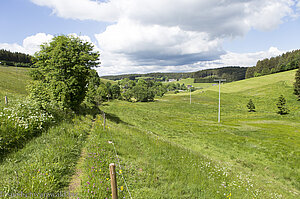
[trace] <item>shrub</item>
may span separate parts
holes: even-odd
[[[6,150],[17,147],[23,144],[23,142],[31,138],[46,128],[55,121],[53,116],[45,111],[39,109],[39,105],[35,102],[30,100],[25,100],[21,102],[16,102],[10,103],[8,107],[3,107],[5,108],[0,109],[0,153]]]
[[[252,100],[253,99],[250,99],[247,105],[247,107],[249,110],[249,112],[255,112],[255,106]]]

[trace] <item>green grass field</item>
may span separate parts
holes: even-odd
[[[99,108],[106,113],[107,128],[103,131],[102,116],[97,116],[92,126],[90,116],[78,117],[73,120],[60,123],[30,141],[22,148],[9,154],[0,161],[0,191],[10,194],[20,192],[52,193],[69,190],[70,181],[79,181],[78,185],[71,189],[80,198],[111,198],[108,164],[113,162],[117,164],[117,175],[119,194],[121,198],[130,198],[129,193],[135,198],[238,198],[292,198],[300,198],[300,102],[293,93],[294,71],[286,72],[224,84],[221,88],[221,123],[217,123],[218,103],[218,86],[207,87],[192,93],[192,105],[189,100],[189,93],[169,94],[148,103],[133,103],[117,100],[105,103]],[[0,76],[7,77],[0,89],[1,95],[11,95],[17,98],[27,95],[23,90],[28,79],[25,70],[18,74],[15,68],[0,68]],[[286,115],[277,115],[276,100],[282,93],[286,99],[290,113]],[[256,107],[256,112],[248,112],[246,105],[251,98]],[[19,85],[12,84],[20,74],[25,81],[19,81]],[[120,169],[117,158],[116,152],[120,160]],[[185,80],[187,85],[189,80]]]
[[[27,73],[28,69],[29,68],[13,67],[5,67],[0,65],[0,94],[1,96],[6,95],[26,95],[27,93],[26,89],[26,85],[30,78]]]
[[[299,174],[300,170],[300,103],[293,94],[293,84],[295,71],[289,71],[283,73],[240,81],[222,85],[222,105],[221,124],[217,124],[218,86],[204,89],[204,92],[197,91],[192,94],[192,105],[189,104],[189,94],[174,95],[170,94],[151,103],[131,103],[120,101],[116,101],[104,104],[102,108],[108,115],[112,134],[120,151],[120,155],[126,166],[143,169],[142,183],[131,181],[133,190],[136,198],[152,198],[156,196],[160,198],[170,198],[178,196],[178,198],[225,198],[230,192],[233,198],[299,198],[300,182]],[[282,116],[276,113],[276,100],[282,94],[286,97],[290,114]],[[246,105],[251,97],[256,106],[256,112],[252,113],[247,111]],[[129,168],[128,172],[138,173],[138,169],[132,171]],[[214,165],[208,168],[202,165]]]

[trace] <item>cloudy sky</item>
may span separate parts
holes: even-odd
[[[130,73],[165,72],[187,72],[216,67],[229,66],[254,66],[257,60],[278,55],[284,52],[300,48],[300,0],[151,0],[0,0],[0,49],[5,49],[32,54],[39,50],[39,45],[52,39],[54,35],[67,34],[78,35],[83,39],[93,43],[101,55],[101,66],[97,69],[100,75],[108,75]]]

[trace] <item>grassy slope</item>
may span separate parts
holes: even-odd
[[[5,67],[0,65],[0,94],[1,96],[6,95],[26,95],[27,93],[26,89],[26,85],[30,79],[30,78],[27,73],[28,69],[29,68],[11,67]]]
[[[197,91],[192,94],[192,105],[189,104],[189,94],[169,95],[152,103],[131,103],[116,101],[107,104],[103,109],[107,112],[114,137],[118,142],[117,144],[120,148],[122,160],[130,165],[143,168],[145,175],[163,175],[167,173],[168,177],[164,178],[158,182],[154,179],[146,177],[142,179],[143,183],[132,182],[132,188],[137,198],[142,197],[150,198],[151,193],[155,193],[160,197],[170,196],[176,192],[173,186],[177,186],[178,193],[187,198],[195,196],[196,184],[199,184],[203,192],[212,197],[221,198],[221,195],[232,193],[232,197],[243,198],[255,197],[259,198],[294,198],[299,196],[300,184],[299,174],[300,140],[300,108],[300,103],[292,93],[295,70],[287,72],[225,84],[222,88],[222,124],[217,124],[218,87],[207,88],[204,93]],[[188,171],[184,177],[180,174],[185,166],[185,162],[179,162],[175,154],[188,153],[185,151],[191,151],[193,155],[185,158],[195,163],[187,166],[212,164],[228,173],[228,178],[218,174],[213,168],[210,176],[198,169],[200,179],[189,182],[184,179],[193,177]],[[281,93],[287,98],[288,107],[292,111],[287,115],[281,116],[276,113],[276,100]],[[257,112],[253,113],[247,112],[246,105],[250,98],[255,102]],[[156,135],[164,154],[157,150],[151,135]],[[170,143],[169,149],[164,149],[163,144]],[[162,159],[170,157],[168,161]],[[154,161],[156,166],[151,165]],[[144,193],[138,190],[143,189]],[[205,167],[203,171],[208,171]]]
[[[101,77],[101,82],[105,83],[105,85],[108,81],[109,82],[112,84],[116,84],[118,82],[116,81],[110,80],[102,78]]]
[[[0,157],[0,197],[9,198],[9,196],[16,197],[21,193],[50,194],[59,194],[58,191],[64,191],[68,194],[66,188],[69,184],[70,178],[74,172],[75,166],[91,126],[91,117],[78,117],[71,121],[58,121],[56,125],[26,143],[24,147],[8,154],[4,157]],[[4,104],[4,95],[8,96],[9,101],[23,99],[27,96],[26,85],[30,81],[27,71],[31,69],[24,68],[8,67],[0,66],[0,109]],[[46,198],[47,196],[32,197],[23,195],[24,197],[33,198]],[[13,103],[9,103],[11,106]]]

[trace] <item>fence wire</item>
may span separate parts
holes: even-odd
[[[117,153],[116,147],[115,146],[114,141],[111,134],[110,133],[111,141],[112,142],[108,142],[113,145],[116,157],[118,162],[119,170],[122,170],[119,157]],[[119,172],[121,175],[123,180],[126,187],[127,192],[128,192],[131,199],[132,199],[132,196],[129,190],[127,183],[123,174],[123,172]],[[108,129],[108,126],[106,122],[107,121],[103,121],[104,129],[106,129],[105,126],[105,124]],[[103,119],[105,120],[105,114],[103,111],[103,117],[104,115]]]

